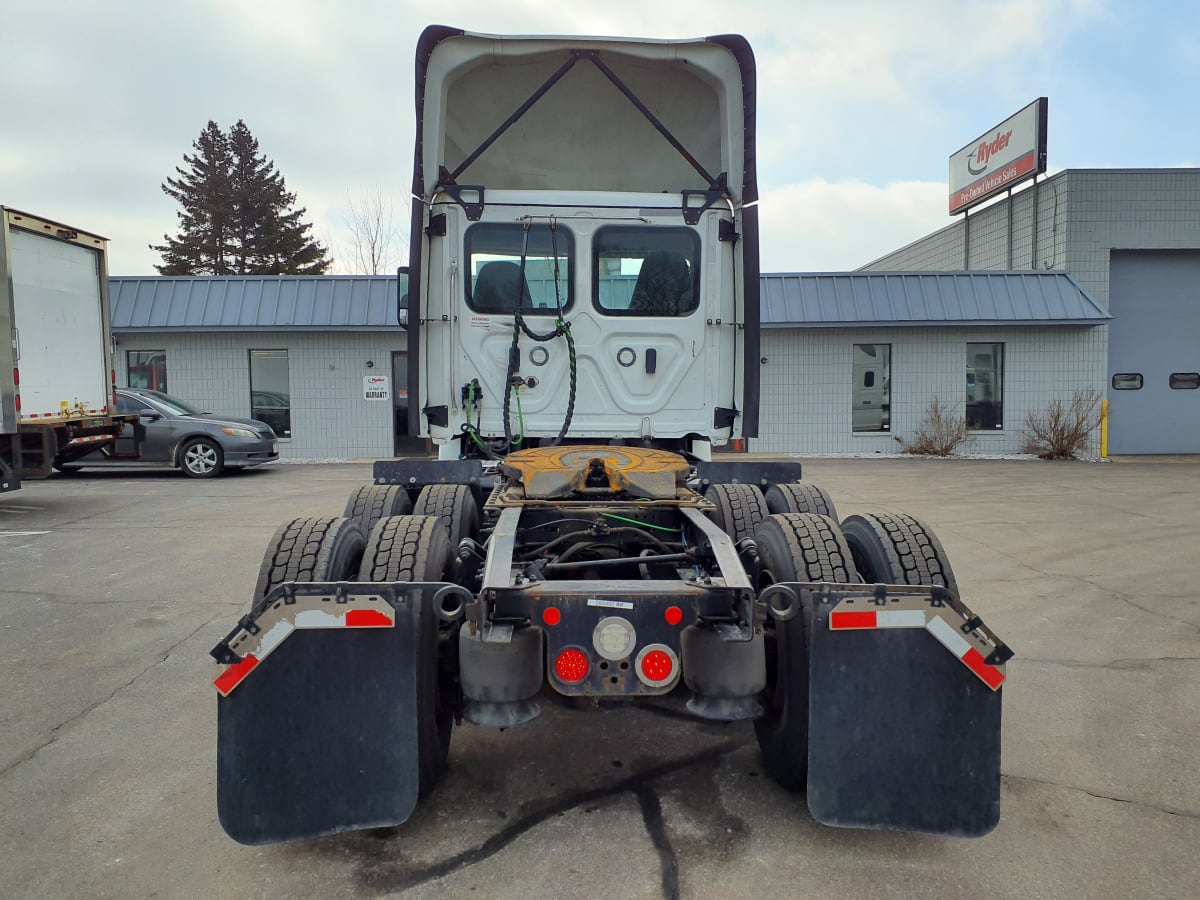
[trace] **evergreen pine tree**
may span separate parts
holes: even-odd
[[[258,142],[241,119],[225,133],[211,120],[194,145],[196,156],[183,156],[189,170],[177,167],[179,179],[168,179],[161,189],[180,203],[180,233],[174,238],[164,234],[165,244],[150,247],[162,254],[163,264],[155,267],[164,275],[240,274],[320,274],[330,265],[326,249],[308,235],[311,225],[302,221],[306,208],[292,209],[297,196],[287,190],[285,180],[272,161],[260,154]]]
[[[231,186],[230,171],[231,159],[228,139],[214,121],[210,121],[193,144],[194,156],[183,155],[187,169],[176,166],[177,178],[169,178],[161,186],[163,191],[178,202],[182,208],[177,212],[180,228],[178,236],[174,237],[164,234],[164,244],[150,247],[162,255],[163,265],[155,265],[161,275],[228,274],[232,238],[229,221]]]
[[[242,252],[238,260],[248,274],[321,274],[330,264],[326,250],[308,234],[312,226],[302,221],[306,208],[292,209],[297,196],[287,190],[285,179],[272,162],[259,153],[258,142],[243,121],[239,120],[230,130],[230,144],[233,163],[235,202],[235,228]]]

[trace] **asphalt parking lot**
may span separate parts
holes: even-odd
[[[1004,692],[1002,819],[996,832],[977,840],[829,829],[813,822],[801,796],[787,794],[764,777],[751,727],[701,725],[654,706],[580,711],[551,707],[533,726],[501,734],[465,725],[454,733],[450,775],[407,825],[393,830],[261,848],[240,847],[221,832],[215,812],[215,702],[208,651],[245,609],[263,550],[279,521],[296,515],[337,515],[351,490],[370,481],[370,465],[276,465],[204,482],[168,471],[98,472],[37,482],[0,500],[0,891],[6,897],[349,897],[399,893],[419,897],[944,897],[1151,897],[1195,895],[1200,843],[1200,464],[1051,462],[816,459],[806,464],[806,476],[831,492],[841,515],[882,510],[911,512],[935,527],[955,567],[964,598],[1016,651]]]

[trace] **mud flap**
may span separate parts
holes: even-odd
[[[247,845],[314,837],[349,830],[400,824],[410,817],[418,798],[417,694],[413,602],[418,585],[338,584],[281,585],[212,652],[218,660],[217,800],[220,823],[230,837]]]
[[[803,598],[810,611],[810,721],[807,801],[814,818],[826,825],[924,832],[960,836],[981,836],[994,829],[999,820],[1002,670],[989,665],[980,675],[952,651],[943,627],[869,626],[860,623],[874,612],[850,611],[860,621],[848,630],[831,629],[831,614],[847,608],[809,594]],[[858,610],[871,610],[870,601],[859,601]],[[937,622],[956,621],[951,610]],[[911,600],[909,616],[922,614]],[[1001,644],[1002,651],[993,659],[1012,654]],[[984,647],[982,636],[967,635]],[[930,622],[937,610],[924,611]]]

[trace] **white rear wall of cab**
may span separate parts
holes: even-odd
[[[97,413],[110,405],[110,376],[105,367],[105,342],[101,305],[99,262],[97,252],[73,244],[13,228],[10,243],[16,329],[18,334],[21,408],[22,421],[63,411],[63,404]]]

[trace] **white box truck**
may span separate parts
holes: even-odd
[[[126,422],[115,414],[113,354],[107,290],[107,239],[46,219],[0,206],[0,444],[0,492],[18,489],[22,478],[40,478],[80,456],[112,444]]]

